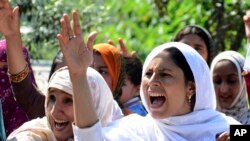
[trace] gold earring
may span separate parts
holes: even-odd
[[[188,102],[191,103],[191,101],[192,95],[188,96]]]

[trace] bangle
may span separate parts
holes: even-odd
[[[29,72],[29,68],[27,63],[25,67],[20,73],[19,73],[15,75],[10,74],[10,78],[12,82],[16,82],[16,83],[20,82],[26,78]]]

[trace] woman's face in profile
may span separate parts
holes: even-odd
[[[161,119],[173,116],[177,116],[185,114],[190,112],[190,105],[187,99],[187,91],[189,87],[189,84],[186,84],[185,81],[184,74],[181,68],[180,68],[175,64],[170,56],[169,52],[163,51],[156,56],[149,64],[145,71],[145,73],[142,79],[142,87],[145,99],[151,116],[157,119]]]
[[[239,76],[238,75],[236,66],[230,61],[228,60],[223,60],[221,61],[220,61],[215,65],[213,73],[213,81],[215,89],[217,99],[218,103],[221,107],[222,108],[230,108],[230,107],[234,100],[237,96],[239,94],[240,88]]]
[[[93,62],[90,67],[94,68],[97,71],[101,74],[111,90],[112,90],[112,78],[110,72],[109,74],[108,66],[107,66],[102,58],[102,56],[100,54],[94,53],[93,58],[94,58]]]
[[[207,61],[208,61],[208,52],[207,47],[203,39],[197,35],[195,34],[188,34],[184,36],[183,37],[179,42],[181,42],[189,45],[193,48]]]

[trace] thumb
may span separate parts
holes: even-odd
[[[87,47],[91,52],[93,49],[93,45],[95,40],[98,33],[94,31],[95,32],[90,33],[89,37],[88,35],[87,43]]]
[[[19,7],[17,6],[13,9],[12,14],[13,21],[16,25],[17,26],[19,27],[20,22],[19,24],[20,20],[19,22]]]

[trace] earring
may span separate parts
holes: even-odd
[[[191,103],[191,101],[192,95],[188,96],[188,102]]]

